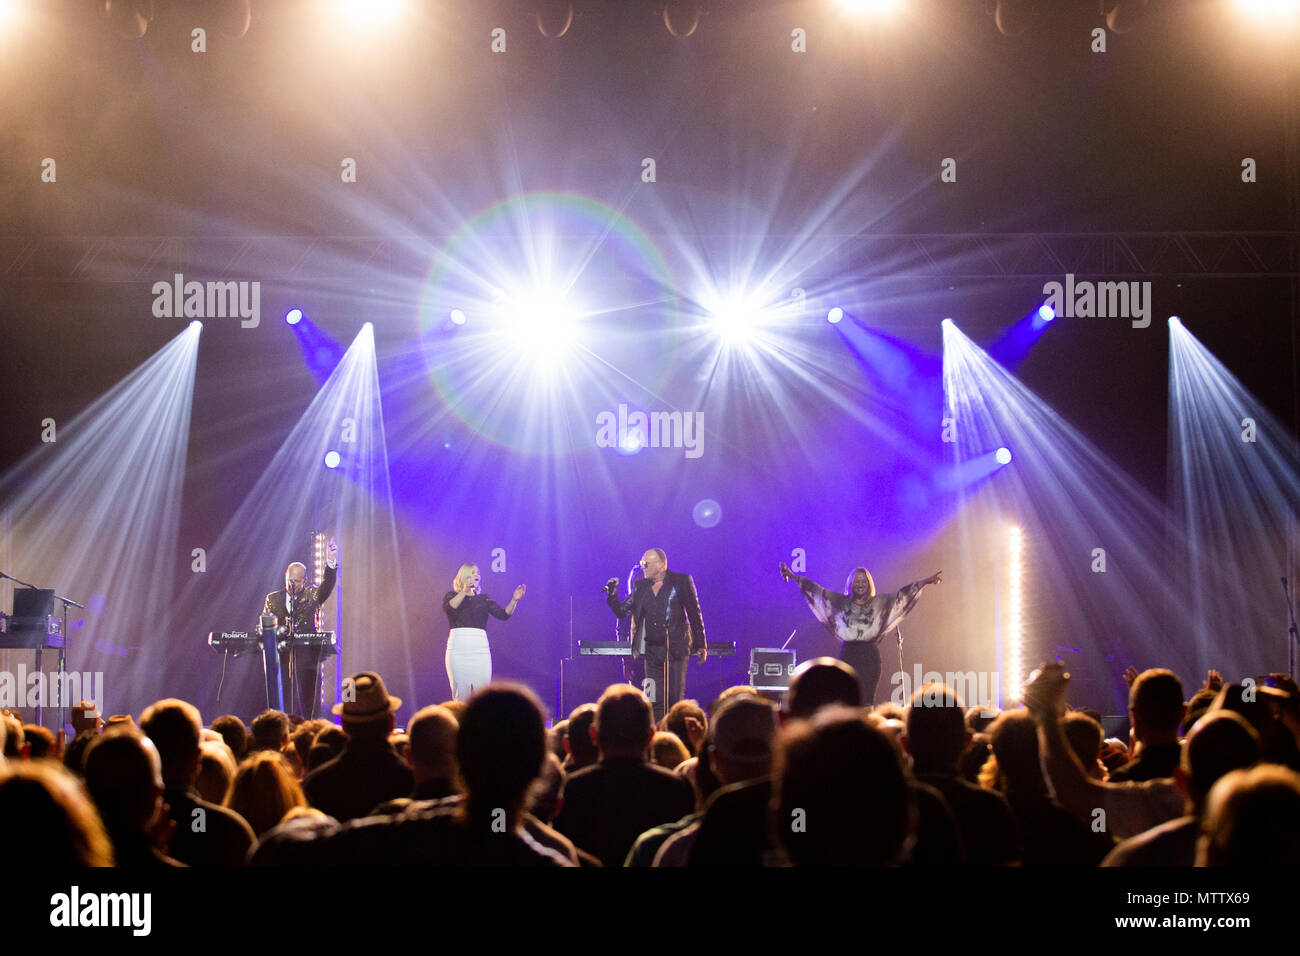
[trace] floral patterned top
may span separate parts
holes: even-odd
[[[894,593],[874,596],[863,604],[855,603],[851,595],[829,591],[808,578],[795,575],[796,580],[815,617],[840,641],[876,643],[897,627],[915,605],[926,583],[914,582]]]

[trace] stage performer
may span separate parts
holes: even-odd
[[[274,614],[279,622],[278,637],[282,640],[294,634],[315,632],[315,613],[332,593],[336,583],[338,560],[338,549],[335,539],[331,537],[326,550],[326,565],[320,585],[306,585],[306,566],[300,562],[291,563],[285,571],[285,588],[266,595],[262,614]],[[319,692],[319,667],[324,648],[318,647],[294,647],[290,644],[280,651],[280,669],[285,707],[306,719],[317,717]]]
[[[642,676],[650,678],[654,683],[643,688],[651,698],[656,722],[678,701],[684,697],[687,657],[694,655],[702,664],[707,658],[707,642],[696,589],[691,575],[668,570],[665,552],[658,548],[645,551],[640,562],[645,577],[637,581],[627,600],[620,602],[617,597],[618,578],[610,578],[606,585],[607,603],[618,618],[632,616],[631,639],[633,661],[645,661]]]
[[[479,593],[481,580],[478,566],[466,563],[462,565],[453,580],[452,589],[444,596],[443,607],[450,625],[445,661],[453,698],[458,701],[466,700],[475,691],[488,685],[491,680],[491,656],[485,628],[488,615],[508,621],[526,590],[525,584],[517,586],[508,605],[504,609],[488,596]]]
[[[895,593],[877,596],[873,579],[865,567],[855,567],[846,581],[844,594],[831,592],[807,578],[794,574],[783,561],[779,567],[784,580],[797,582],[815,617],[842,643],[841,659],[856,670],[861,688],[863,706],[872,706],[881,669],[879,643],[884,636],[896,628],[915,605],[926,585],[941,583],[940,571],[926,579],[909,584]]]

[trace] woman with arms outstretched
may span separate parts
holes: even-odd
[[[861,706],[872,706],[881,669],[879,643],[885,635],[896,628],[915,605],[923,589],[929,584],[940,583],[940,571],[930,577],[907,585],[895,593],[877,596],[873,579],[865,567],[856,567],[846,580],[845,593],[831,592],[807,578],[794,574],[783,561],[779,567],[784,580],[797,582],[815,617],[842,643],[841,659],[856,670],[862,693]]]

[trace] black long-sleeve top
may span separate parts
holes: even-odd
[[[443,609],[447,616],[451,628],[485,628],[489,615],[503,621],[509,619],[510,613],[488,596],[481,594],[466,596],[458,607],[453,608],[450,603],[458,593],[453,590],[444,595]]]

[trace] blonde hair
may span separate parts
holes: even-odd
[[[467,563],[461,565],[452,582],[453,590],[458,593],[462,591],[464,586],[464,580],[467,576],[469,572],[478,570],[477,565],[471,563]]]
[[[850,573],[846,581],[844,590],[846,594],[851,596],[853,592],[853,586],[854,580],[859,572],[863,573],[866,577],[868,588],[868,598],[874,598],[877,594],[873,577],[865,567],[860,566],[855,568]]]
[[[223,804],[243,816],[258,837],[280,823],[288,812],[295,807],[308,805],[300,785],[279,753],[274,751],[259,751],[240,764]]]

